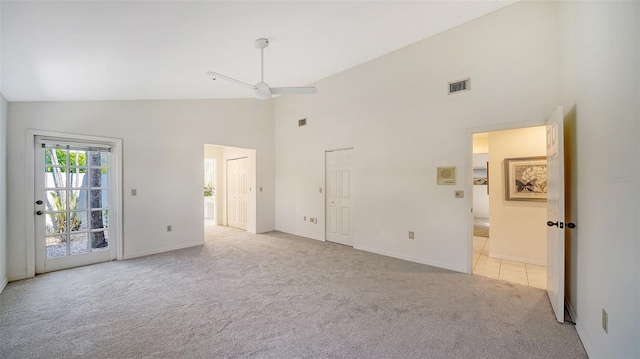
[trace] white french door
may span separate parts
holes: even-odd
[[[105,144],[80,143],[69,140],[48,138],[36,136],[34,153],[35,175],[34,231],[36,238],[36,273],[42,273],[111,260],[116,258],[116,242],[109,226],[110,185],[113,180],[110,169],[110,146]]]
[[[564,297],[565,275],[565,239],[564,235],[565,223],[564,213],[565,209],[564,176],[564,150],[563,127],[563,109],[560,105],[554,112],[547,123],[546,130],[547,163],[548,169],[547,177],[548,183],[547,206],[547,292],[554,312],[558,321],[564,323]]]
[[[353,225],[353,214],[352,173],[354,149],[344,149],[346,150],[326,151],[326,240],[350,246],[354,246]]]
[[[247,229],[247,208],[248,186],[248,160],[246,157],[235,159],[227,160],[227,225],[233,227],[245,230]]]

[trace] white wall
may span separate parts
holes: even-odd
[[[273,104],[268,102],[258,111],[250,111],[251,99],[240,100],[109,101],[98,102],[10,103],[8,113],[8,185],[11,190],[8,194],[8,207],[13,209],[8,215],[9,226],[8,245],[8,272],[10,280],[23,278],[26,274],[25,243],[32,238],[25,238],[26,217],[25,186],[25,142],[27,129],[33,129],[123,138],[124,250],[126,258],[204,243],[202,191],[203,167],[203,144],[208,143],[255,149],[258,157],[255,181],[267,191],[258,194],[256,213],[258,226],[274,228],[273,196],[274,186],[274,149]],[[137,197],[131,197],[129,191],[137,188]],[[173,224],[173,232],[165,232],[168,224]]]
[[[563,99],[568,143],[569,181],[573,194],[569,205],[572,215],[567,219],[577,223],[577,228],[571,232],[568,251],[572,257],[568,266],[568,296],[576,316],[577,330],[591,358],[640,358],[640,240],[640,166],[638,162],[640,123],[639,103],[640,63],[640,2],[562,2],[559,7],[563,68]],[[601,326],[601,312],[603,308],[607,310],[609,318],[609,332],[605,333]]]
[[[547,252],[546,237],[546,202],[516,201],[505,201],[505,187],[504,158],[546,156],[546,130],[544,126],[535,127],[493,132],[489,133],[490,190],[489,199],[489,216],[491,223],[490,246],[489,257],[498,258],[540,265],[546,265]]]
[[[8,104],[1,92],[0,95],[0,291],[1,293],[8,281],[8,277],[7,232],[7,112]]]
[[[283,96],[276,99],[276,226],[278,230],[324,239],[324,194],[318,194],[318,187],[324,187],[324,150],[354,147],[356,157],[354,167],[354,215],[355,247],[379,253],[469,273],[471,261],[470,200],[454,198],[454,190],[471,190],[469,159],[470,128],[523,121],[544,121],[558,104],[560,77],[555,3],[539,2],[520,2],[495,12],[318,82],[316,96]],[[436,167],[449,165],[458,167],[457,186],[436,186]],[[471,76],[472,91],[449,96],[446,83]],[[319,217],[319,225],[303,222],[303,215]],[[306,117],[308,126],[299,128],[296,121]],[[415,231],[415,240],[408,240],[408,231]]]

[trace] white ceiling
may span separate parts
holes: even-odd
[[[144,99],[229,98],[252,97],[247,89],[219,80],[214,82],[204,73],[214,71],[252,84],[258,82],[260,75],[260,51],[253,46],[254,39],[265,37],[270,39],[270,45],[265,51],[265,81],[272,86],[304,86],[506,6],[514,1],[355,1],[351,2],[309,1],[259,1],[255,2],[233,1],[75,1],[5,1],[1,1],[1,91],[9,101],[113,100]]]

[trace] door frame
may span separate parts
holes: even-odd
[[[500,124],[467,128],[466,133],[466,152],[467,156],[464,182],[466,185],[467,200],[468,208],[466,221],[468,242],[466,247],[467,251],[466,274],[472,274],[473,266],[473,228],[474,222],[473,211],[473,134],[525,128],[532,127],[546,126],[547,119],[540,120],[534,120]]]
[[[110,227],[116,237],[116,260],[122,260],[124,256],[122,197],[122,139],[109,137],[75,134],[59,132],[28,129],[26,133],[25,149],[26,171],[25,222],[26,260],[27,278],[35,277],[36,268],[36,244],[34,214],[35,190],[35,152],[36,136],[50,137],[80,141],[100,142],[112,145],[110,171],[114,173],[115,180],[111,188],[111,192],[108,197],[113,201],[114,206],[110,208],[110,217],[117,219],[115,224],[110,223]]]

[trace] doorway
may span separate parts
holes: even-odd
[[[219,226],[227,226],[242,229],[252,233],[257,233],[256,203],[257,197],[263,191],[263,187],[258,187],[256,183],[256,150],[250,149],[210,144],[205,144],[203,153],[204,195],[204,210],[202,214],[205,230],[205,240],[215,237],[216,233],[224,229]]]
[[[473,206],[472,273],[478,275],[544,289],[546,288],[546,226],[546,201],[517,200],[506,197],[506,174],[505,163],[512,159],[539,157],[544,157],[546,153],[546,130],[544,126],[531,127],[478,133],[473,134]]]
[[[218,186],[217,181],[217,159],[209,159],[205,158],[204,163],[204,210],[205,226],[211,225],[215,226],[217,223],[216,219],[217,215],[216,197],[216,190]]]
[[[117,142],[97,141],[94,137],[70,138],[39,135],[33,135],[33,156],[34,172],[32,178],[34,186],[34,202],[33,221],[35,274],[42,273],[118,259],[119,217],[118,202],[120,183],[118,167]]]
[[[353,181],[352,174],[354,149],[347,149],[326,151],[325,157],[326,205],[326,240],[333,242],[350,246],[354,246],[353,221],[353,204],[352,187]]]

